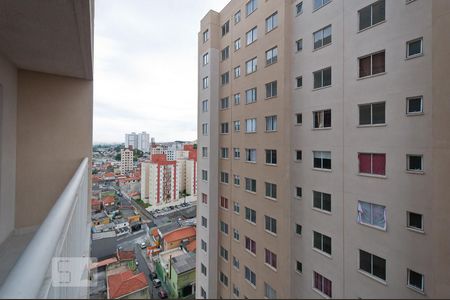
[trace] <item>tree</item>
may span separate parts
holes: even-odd
[[[120,161],[121,159],[121,153],[117,153],[115,156],[115,160],[117,161]]]

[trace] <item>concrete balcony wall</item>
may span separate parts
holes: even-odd
[[[84,157],[91,157],[92,145],[93,87],[93,81],[22,70],[18,70],[17,133],[17,159],[15,219],[15,228],[31,227],[39,224],[43,221]]]

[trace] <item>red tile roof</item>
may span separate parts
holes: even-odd
[[[124,260],[130,260],[135,259],[135,252],[131,250],[132,251],[118,251],[117,253],[117,257],[119,261]]]
[[[190,242],[190,243],[186,245],[186,248],[188,252],[195,252],[196,250],[196,241],[194,238],[194,240]]]
[[[142,272],[136,275],[134,275],[130,270],[125,272],[117,274],[111,275],[108,278],[109,299],[113,299],[118,298],[127,295],[145,288],[148,286],[147,278]]]
[[[111,204],[115,202],[115,197],[113,196],[107,196],[102,199],[102,200],[104,204]]]
[[[101,261],[95,262],[91,264],[90,269],[93,269],[108,265],[113,263],[117,262],[117,258],[113,257]]]
[[[172,242],[189,238],[197,236],[196,235],[196,231],[194,227],[183,227],[185,228],[180,228],[175,230],[168,233],[164,236],[164,240],[169,243]]]

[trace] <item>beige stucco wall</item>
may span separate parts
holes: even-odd
[[[4,241],[14,228],[14,212],[16,169],[15,161],[16,159],[16,117],[17,95],[17,69],[7,59],[0,55],[0,244]]]
[[[43,220],[63,190],[84,157],[91,157],[92,145],[93,85],[92,81],[52,75],[41,73],[21,70],[18,74],[17,139],[16,228],[38,225]]]

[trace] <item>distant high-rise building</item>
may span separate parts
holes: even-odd
[[[138,134],[138,144],[137,149],[138,149],[144,152],[149,152],[150,146],[150,137],[148,133],[144,132]]]
[[[132,150],[128,148],[124,149],[121,149],[121,157],[120,170],[122,174],[129,172],[133,170],[133,150]]]
[[[138,149],[138,135],[134,132],[133,132],[129,134],[125,134],[125,148],[129,148],[130,146],[134,149]]]

